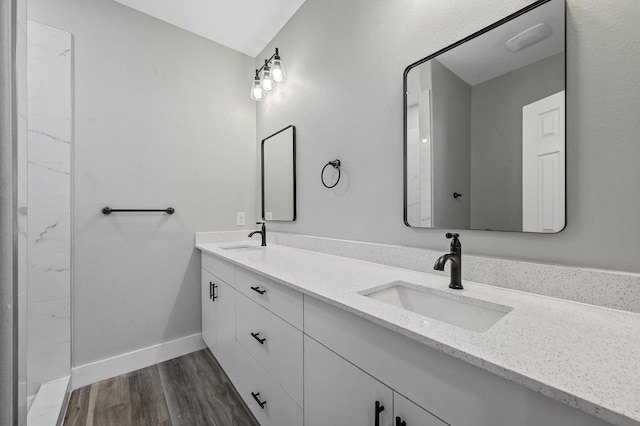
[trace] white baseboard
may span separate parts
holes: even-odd
[[[134,371],[143,368],[203,349],[206,347],[199,332],[192,335],[109,358],[72,368],[72,388],[77,389],[84,386]]]

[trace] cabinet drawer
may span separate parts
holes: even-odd
[[[242,294],[238,294],[236,301],[236,338],[245,348],[283,388],[301,408],[303,404],[302,394],[303,390],[303,339],[302,332]]]
[[[240,343],[236,342],[237,374],[236,388],[241,396],[256,418],[261,426],[299,426],[303,424],[303,411],[255,360],[244,348]],[[266,404],[261,407],[255,398]]]
[[[216,257],[203,252],[201,259],[202,264],[202,268],[213,274],[224,281],[231,286],[235,286],[235,266],[228,262],[222,260]]]
[[[288,322],[300,330],[302,330],[303,320],[303,310],[302,293],[284,286],[269,279],[240,268],[238,268],[236,274],[236,289],[248,297]]]

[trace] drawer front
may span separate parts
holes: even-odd
[[[238,294],[236,301],[236,315],[237,321],[236,338],[253,357],[283,388],[301,408],[303,404],[303,336],[302,332],[242,294]]]
[[[237,372],[236,388],[241,396],[256,418],[261,426],[299,426],[303,424],[303,411],[243,347],[240,343],[236,342]],[[265,403],[261,408],[258,401]]]
[[[233,287],[235,286],[235,266],[228,262],[222,260],[212,255],[202,252],[201,260],[202,264],[202,268],[213,274],[227,283]]]
[[[303,320],[303,310],[302,293],[284,286],[269,279],[240,268],[238,268],[236,274],[236,289],[248,297],[299,329],[302,330]]]

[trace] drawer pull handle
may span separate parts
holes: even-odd
[[[210,298],[213,302],[214,301],[219,297],[215,294],[215,289],[219,287],[218,286],[212,282],[210,280]]]
[[[375,426],[380,426],[380,413],[385,409],[383,405],[378,401],[376,401],[375,404]]]
[[[396,421],[395,426],[405,426],[407,425],[406,421],[403,421],[400,417],[396,417]]]
[[[251,289],[260,294],[263,295],[266,293],[266,290],[261,290],[259,286],[254,286],[256,287],[250,287]]]
[[[267,401],[260,401],[259,397],[260,393],[255,393],[253,392],[251,393],[254,399],[259,405],[261,409],[265,409],[264,408],[267,403]]]
[[[258,341],[262,346],[266,340],[266,338],[262,338],[262,339],[259,337],[260,333],[250,333],[252,337]]]

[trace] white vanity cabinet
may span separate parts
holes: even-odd
[[[303,334],[302,330],[303,308],[302,294],[277,283],[202,252],[202,332],[203,339],[227,374],[249,408],[262,426],[301,426],[303,422]]]
[[[604,421],[463,361],[375,323],[334,306],[249,270],[203,252],[202,291],[203,338],[231,379],[241,396],[262,426],[315,426],[338,425],[393,426],[606,426]],[[376,411],[377,404],[385,409]]]

